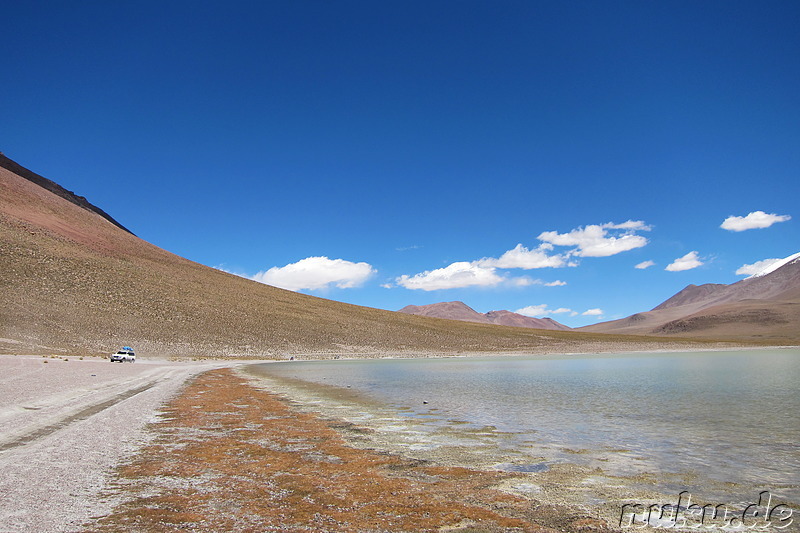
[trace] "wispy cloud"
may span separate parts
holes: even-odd
[[[727,230],[732,231],[739,232],[751,229],[767,228],[776,223],[790,220],[792,216],[786,215],[768,214],[762,211],[754,211],[743,217],[741,216],[730,216],[724,220],[720,227]]]
[[[692,251],[681,257],[676,259],[665,268],[666,271],[676,272],[688,270],[696,268],[705,264],[700,259],[697,251]]]
[[[548,282],[544,283],[545,286],[551,287],[562,286],[566,286],[567,282],[559,280],[554,280],[556,281]]]
[[[550,316],[556,314],[568,313],[574,317],[577,313],[567,308],[558,308],[554,310],[548,309],[546,304],[539,304],[524,307],[515,311],[516,313],[527,316],[536,318]]]
[[[255,274],[251,279],[270,285],[294,291],[305,289],[312,290],[328,289],[332,286],[340,288],[352,288],[360,286],[376,272],[372,266],[364,262],[355,263],[341,259],[332,259],[323,256],[319,257],[309,257],[282,267],[273,267],[266,271]]]
[[[589,309],[581,314],[584,316],[594,316],[601,317],[604,313],[602,309],[596,308],[592,308],[594,309]]]
[[[634,268],[639,269],[646,269],[650,267],[655,265],[655,262],[651,260],[647,260],[637,264]]]

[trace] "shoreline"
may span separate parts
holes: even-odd
[[[356,532],[369,531],[542,531],[611,531],[607,524],[584,511],[543,505],[504,490],[503,484],[519,477],[513,473],[481,471],[407,458],[402,454],[350,446],[342,431],[360,431],[340,421],[297,409],[288,399],[256,386],[236,368],[207,371],[194,379],[164,408],[164,416],[150,427],[155,437],[134,457],[117,469],[117,482],[110,491],[121,500],[111,513],[85,524],[87,531],[169,531],[184,528],[200,531],[255,530]]]
[[[630,492],[625,491],[633,484],[638,484],[638,495],[649,503],[667,501],[672,496],[647,487],[652,483],[652,476],[640,475],[633,478],[612,475],[575,461],[553,462],[544,456],[533,457],[507,449],[503,444],[506,438],[514,437],[491,426],[475,427],[467,421],[453,427],[448,424],[425,429],[425,423],[392,408],[366,398],[356,391],[335,386],[296,379],[263,375],[246,366],[235,369],[236,374],[247,376],[252,386],[283,397],[293,409],[336,423],[339,432],[350,447],[394,455],[447,468],[463,468],[488,475],[503,475],[503,479],[494,485],[496,489],[522,499],[533,508],[547,508],[550,513],[545,521],[553,520],[553,514],[567,516],[575,513],[592,518],[595,528],[614,530],[621,506],[630,501]],[[583,450],[564,450],[568,454],[582,455]],[[679,481],[680,476],[664,475]],[[351,414],[361,409],[357,416]]]
[[[583,356],[619,354],[649,354],[699,352],[750,351],[793,349],[800,349],[800,345],[761,345],[751,346],[736,344],[732,346],[684,349],[673,347],[669,347],[654,349],[639,349],[621,350],[611,349],[599,351],[571,351],[567,352],[549,351],[538,352],[528,351],[508,351],[451,353],[439,352],[424,353],[419,351],[411,354],[400,352],[395,355],[391,353],[365,352],[358,354],[353,354],[349,352],[342,352],[327,354],[323,357],[319,357],[320,353],[296,353],[290,357],[295,357],[291,361],[285,358],[279,359],[255,359],[237,358],[236,361],[246,364],[276,363],[283,362],[308,361],[348,360],[415,359],[421,358],[436,359],[462,358],[479,357],[485,358],[498,357],[516,357]],[[309,355],[309,358],[298,359]],[[218,359],[208,359],[209,361]]]
[[[227,369],[235,376],[247,375],[247,366],[287,361],[256,359],[186,361],[143,359],[131,365],[109,363],[106,357],[22,356],[0,356],[0,463],[6,475],[0,483],[0,531],[27,531],[34,524],[37,531],[72,531],[94,517],[106,515],[126,500],[119,490],[118,468],[138,457],[159,437],[152,429],[162,422],[171,402],[179,400],[194,380],[218,369]],[[495,480],[488,484],[503,493],[524,500],[527,511],[545,509],[543,518],[532,521],[560,529],[571,519],[589,520],[591,530],[604,530],[612,522],[613,514],[582,506],[574,489],[587,482],[596,486],[623,482],[570,463],[533,476],[523,472],[497,471],[482,465],[465,466],[475,477],[485,475]],[[320,414],[316,405],[287,393],[279,401],[300,414],[313,411],[319,422],[334,429],[355,451],[390,455],[404,461],[445,468],[465,468],[464,463],[433,456],[420,458],[418,450],[409,451],[407,442],[380,447],[369,441],[369,426],[345,421],[336,409]],[[707,349],[702,351],[728,351],[793,348],[782,346]],[[249,376],[247,386],[277,397],[281,391],[257,386]],[[651,501],[664,501],[664,493],[651,493]],[[506,352],[497,356],[539,355]],[[661,350],[629,353],[661,353],[681,350]],[[644,485],[652,482],[646,476],[636,481]],[[241,432],[249,427],[240,420]],[[581,353],[553,356],[592,355]],[[35,434],[44,428],[50,433]],[[124,398],[126,391],[134,393]]]
[[[529,474],[526,480],[505,486],[511,493],[559,507],[580,508],[610,523],[619,518],[619,510],[634,497],[649,504],[675,500],[678,491],[674,487],[694,488],[697,496],[709,498],[724,495],[720,501],[728,501],[734,493],[744,498],[758,495],[757,487],[713,478],[698,478],[697,473],[677,470],[652,470],[623,472],[620,467],[628,450],[606,448],[589,450],[543,445],[535,453],[510,453],[504,439],[515,439],[514,434],[498,430],[492,426],[479,427],[468,421],[457,419],[448,421],[431,412],[430,419],[411,408],[407,398],[398,406],[385,405],[339,383],[305,379],[284,371],[274,375],[268,371],[258,372],[253,365],[236,369],[238,373],[252,376],[254,385],[283,395],[301,412],[313,412],[330,419],[342,419],[353,428],[341,430],[350,445],[367,449],[376,449],[449,466],[470,468],[485,471],[516,471]],[[744,349],[704,350],[709,353],[751,351]],[[799,501],[785,494],[787,503],[794,507]],[[658,354],[683,353],[671,350],[664,352],[646,352]],[[790,347],[768,348],[763,350],[798,349]],[[621,355],[637,355],[643,352],[629,352]],[[728,503],[740,502],[735,498]]]

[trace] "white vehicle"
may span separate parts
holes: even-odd
[[[135,354],[132,348],[126,346],[114,354],[110,355],[110,362],[135,362]]]

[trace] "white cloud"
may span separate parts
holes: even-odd
[[[567,254],[583,257],[605,257],[645,246],[649,242],[646,238],[635,233],[639,231],[648,231],[652,228],[641,221],[629,221],[620,224],[610,223],[599,225],[590,225],[575,229],[568,233],[560,234],[555,231],[542,232],[537,238],[552,245],[563,246],[572,246],[577,247]]]
[[[737,275],[746,275],[751,276],[760,273],[775,264],[782,261],[782,259],[776,258],[772,258],[759,261],[755,263],[742,265],[735,273]]]
[[[754,211],[743,217],[739,216],[730,216],[724,220],[720,227],[727,230],[732,231],[739,232],[751,229],[766,228],[778,222],[782,222],[790,220],[792,216],[786,215],[768,214],[762,211]]]
[[[540,285],[544,283],[540,280],[531,278],[524,276],[520,276],[522,277],[511,278],[507,280],[511,285],[518,287],[525,287],[533,285]]]
[[[681,257],[676,259],[664,269],[664,270],[675,272],[693,269],[703,265],[704,263],[699,259],[697,251],[692,251]]]
[[[606,223],[601,226],[605,228],[616,229],[623,229],[636,231],[638,230],[645,231],[649,231],[653,228],[642,221],[637,221],[629,220],[621,224],[610,223]]]
[[[481,266],[502,268],[509,269],[518,268],[523,269],[556,268],[562,267],[566,265],[566,257],[562,255],[548,255],[547,251],[552,250],[552,245],[546,244],[542,244],[537,249],[530,250],[521,244],[519,244],[514,248],[507,251],[499,258],[484,258],[474,262]]]
[[[396,284],[408,289],[428,291],[476,286],[491,287],[503,283],[519,287],[534,285],[563,286],[566,282],[558,280],[550,282],[524,277],[511,277],[498,273],[498,269],[525,269],[575,267],[579,265],[575,257],[604,257],[647,245],[648,240],[635,233],[639,231],[648,231],[652,228],[641,221],[630,220],[622,223],[609,223],[578,228],[567,234],[559,234],[554,231],[541,233],[537,239],[544,241],[532,250],[520,243],[497,258],[487,257],[469,262],[455,262],[446,267],[422,272],[414,275],[403,275],[395,279]],[[555,245],[575,247],[563,253],[552,254]]]
[[[538,304],[540,305],[528,306],[516,310],[515,313],[531,317],[541,317],[546,315],[551,312],[546,309],[548,305],[544,304]]]
[[[604,312],[603,311],[602,309],[596,308],[592,308],[594,309],[589,309],[581,314],[584,316],[602,316]]]
[[[648,260],[637,264],[634,268],[639,269],[646,269],[650,267],[655,265],[655,262],[651,260]]]
[[[256,281],[294,291],[304,289],[315,290],[328,288],[333,285],[339,288],[353,288],[361,285],[377,271],[370,265],[364,262],[355,263],[341,259],[330,259],[326,257],[309,257],[283,267],[274,267],[264,272],[260,272],[251,277]]]
[[[473,286],[496,286],[507,279],[496,273],[495,268],[483,266],[468,262],[455,262],[443,268],[423,272],[412,276],[404,275],[397,278],[396,283],[405,288],[413,290],[423,290],[427,291],[468,287]]]
[[[570,313],[574,316],[575,312],[567,308],[560,308],[553,310],[547,309],[547,304],[540,304],[529,306],[514,311],[519,314],[531,317],[543,317],[555,314]]]

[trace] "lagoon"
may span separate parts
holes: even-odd
[[[335,403],[337,415],[368,425],[379,408],[405,422],[405,440],[410,450],[449,444],[437,436],[445,429],[452,445],[455,432],[481,434],[481,453],[494,467],[534,472],[566,462],[601,470],[605,476],[638,481],[667,495],[687,489],[708,499],[746,501],[763,490],[797,504],[800,499],[800,348],[758,350],[541,356],[517,356],[315,361],[259,365],[259,374],[287,383],[311,383],[319,405]]]

